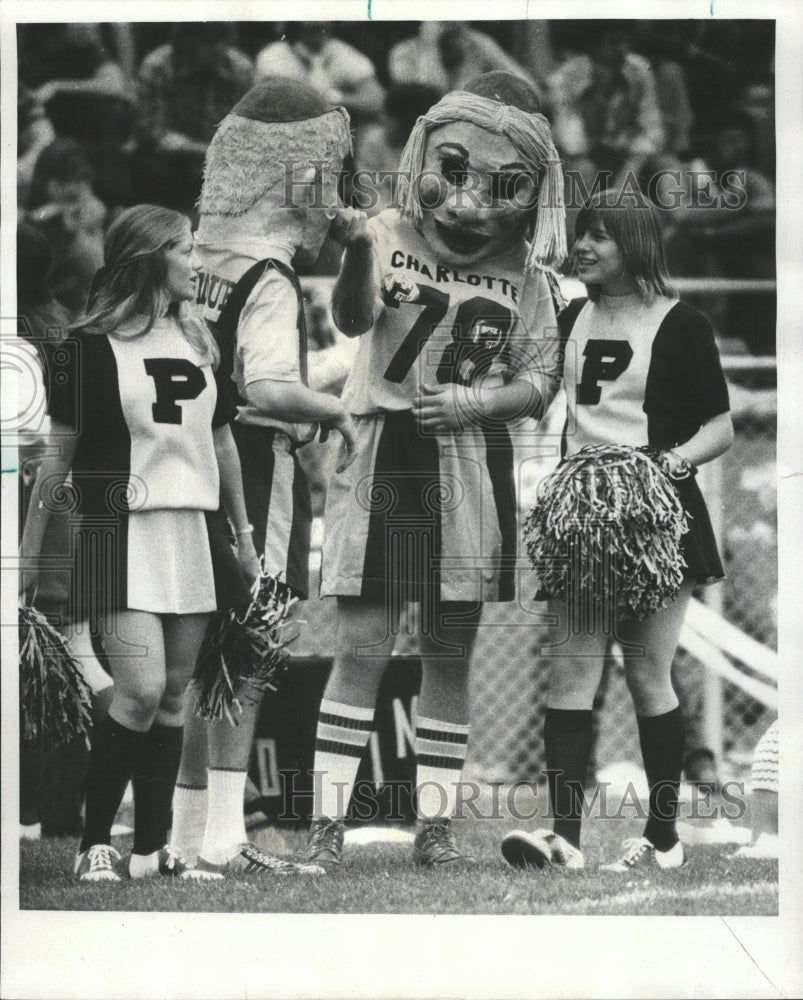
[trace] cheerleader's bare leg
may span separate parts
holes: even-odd
[[[627,682],[636,711],[642,755],[649,786],[649,816],[643,835],[658,851],[669,851],[678,841],[676,827],[678,796],[684,753],[684,737],[682,713],[671,680],[671,668],[694,584],[688,580],[682,587],[678,597],[664,608],[642,621],[631,621],[620,624],[620,636],[628,644],[624,657]]]
[[[542,655],[551,661],[544,728],[546,770],[553,820],[553,832],[579,851],[581,838],[582,804],[593,740],[592,705],[601,680],[610,636],[603,627],[598,628],[581,619],[579,630],[575,632],[569,624],[569,611],[566,601],[550,600],[549,611],[559,623],[554,644],[543,648]]]
[[[95,843],[110,843],[111,827],[128,781],[133,779],[135,802],[135,824],[134,855],[141,858],[152,855],[165,845],[172,797],[181,749],[184,694],[206,626],[207,615],[161,616],[139,611],[123,611],[106,620],[104,644],[112,669],[116,689],[106,722],[100,727],[93,748],[88,781],[86,825],[81,851]]]
[[[166,679],[162,623],[158,615],[137,611],[123,611],[102,620],[103,641],[114,679],[114,693],[107,717],[95,733],[88,772],[85,826],[80,852],[96,844],[110,844],[112,825],[127,785],[130,780],[147,732],[151,727],[165,690]]]

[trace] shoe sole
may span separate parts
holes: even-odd
[[[548,845],[539,846],[535,842],[525,835],[510,834],[504,839],[501,846],[501,850],[504,858],[511,866],[519,868],[533,868],[542,869],[550,863],[551,853]]]
[[[122,878],[117,874],[110,872],[105,872],[103,873],[85,874],[78,877],[78,880],[82,882],[97,882],[101,881],[116,882],[122,882]]]
[[[449,868],[457,866],[463,863],[469,865],[476,863],[476,859],[471,856],[461,855],[452,858],[441,860],[429,860],[421,856],[414,853],[413,860],[416,867],[425,868]]]
[[[296,863],[296,867],[283,869],[246,865],[231,864],[221,867],[212,868],[210,863],[199,860],[197,866],[180,877],[185,879],[206,880],[215,880],[242,874],[252,877],[283,877],[316,876],[326,875],[327,871],[321,862],[311,863],[304,862]],[[210,867],[200,867],[203,865],[210,865]]]

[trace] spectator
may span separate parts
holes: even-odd
[[[234,36],[231,25],[210,22],[175,24],[171,33],[172,41],[152,51],[141,64],[138,85],[138,171],[143,189],[138,192],[138,200],[155,200],[169,207],[191,211],[200,192],[204,155],[215,128],[253,83],[253,66],[249,58],[233,45]]]
[[[50,277],[54,294],[70,311],[78,311],[83,307],[93,275],[103,261],[103,235],[108,209],[95,195],[92,187],[93,171],[80,145],[69,139],[57,139],[44,149],[37,160],[33,173],[28,221],[50,240],[55,263]]]
[[[20,36],[19,76],[28,87],[35,90],[37,98],[45,105],[59,92],[78,94],[101,94],[126,98],[128,93],[128,81],[119,63],[107,53],[103,45],[99,25],[88,23],[71,23],[67,24],[26,24]]]
[[[18,89],[17,110],[17,189],[18,203],[24,205],[28,202],[34,167],[39,155],[46,146],[55,139],[55,133],[42,104],[33,91],[20,82]]]
[[[393,83],[419,83],[434,87],[440,96],[452,90],[465,89],[466,85],[480,75],[492,71],[505,71],[533,82],[529,74],[489,36],[473,29],[461,22],[421,22],[418,33],[415,37],[400,42],[391,49],[388,59],[389,76]]]
[[[647,60],[629,50],[629,29],[616,23],[609,27],[591,32],[592,46],[589,54],[571,55],[549,79],[549,99],[553,116],[556,145],[565,158],[565,167],[582,175],[590,192],[598,171],[609,170],[613,175],[609,186],[618,187],[629,169],[637,174],[646,159],[662,151],[665,137],[662,118],[652,70]]]
[[[332,104],[345,106],[354,122],[377,116],[382,107],[383,90],[376,77],[375,67],[369,58],[350,45],[331,36],[331,22],[287,22],[285,37],[266,46],[256,57],[256,81],[272,76],[281,76],[305,81],[323,93]]]
[[[31,377],[33,384],[17,398],[32,399],[33,403],[20,418],[19,452],[20,526],[23,521],[46,449],[50,423],[43,406],[45,394],[43,372],[47,372],[49,352],[62,341],[71,318],[67,310],[52,296],[48,282],[54,260],[47,240],[31,226],[21,222],[17,232],[17,305],[19,339],[17,349],[28,355],[30,363],[25,366],[26,381]],[[84,784],[89,755],[85,741],[82,737],[56,747],[34,747],[24,744],[20,750],[20,814],[24,836],[62,837],[81,834]],[[110,682],[97,662],[87,641],[79,653],[80,638],[66,620],[70,578],[69,569],[53,566],[40,572],[36,594],[36,607],[70,638],[72,654],[79,657],[85,676],[93,690],[93,717],[96,724],[108,706]],[[67,563],[70,556],[71,514],[67,511],[54,511],[49,519],[41,551],[55,563],[60,559]]]
[[[773,182],[755,167],[755,144],[751,119],[738,108],[733,108],[720,119],[708,158],[691,161],[688,177],[703,177],[698,196],[686,211],[673,214],[681,229],[674,240],[692,244],[692,252],[702,253],[717,274],[734,279],[775,279],[775,190]],[[744,293],[727,297],[721,321],[727,336],[741,339],[753,354],[774,354],[775,347],[776,305],[774,294]]]

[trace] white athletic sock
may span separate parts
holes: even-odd
[[[170,841],[171,849],[189,864],[195,864],[203,841],[207,817],[208,787],[177,784],[174,791],[173,804],[173,818]]]
[[[326,817],[334,819],[343,819],[347,810],[362,755],[369,739],[373,723],[374,709],[362,708],[324,699],[321,704],[317,730],[314,769],[315,773],[315,799],[313,813],[314,818]]]
[[[130,857],[129,866],[129,873],[132,878],[137,878],[144,877],[151,874],[155,874],[158,870],[158,860],[159,850],[146,855],[132,853]]]
[[[468,725],[457,724],[419,716],[416,729],[417,777],[417,812],[420,819],[452,818],[455,811],[458,785],[460,781],[466,756],[469,729]]]
[[[245,828],[244,805],[244,797],[247,772],[209,768],[208,773],[208,796],[206,824],[200,854],[205,860],[217,864],[225,862],[235,854],[237,847],[248,840]]]

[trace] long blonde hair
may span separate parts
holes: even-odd
[[[104,245],[104,264],[94,276],[85,312],[70,328],[71,332],[82,331],[86,333],[132,339],[146,335],[161,316],[170,313],[174,315],[187,341],[215,368],[219,361],[219,350],[211,331],[189,302],[171,303],[166,288],[167,264],[164,251],[183,240],[189,220],[181,213],[159,206],[144,204],[127,209],[118,216],[109,228]]]

